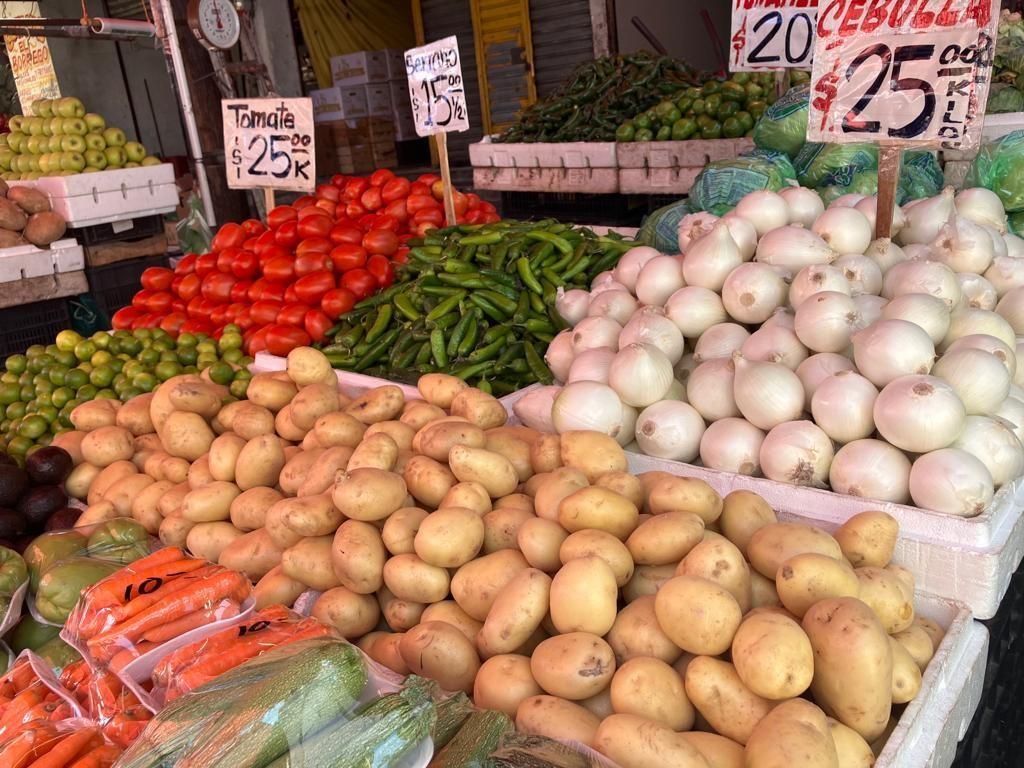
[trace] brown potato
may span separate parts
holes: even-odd
[[[461,416],[485,430],[504,425],[508,418],[508,414],[501,402],[491,395],[475,388],[466,388],[457,392],[451,401],[450,411],[453,416]]]
[[[7,199],[29,214],[35,214],[50,211],[52,210],[48,196],[42,191],[32,187],[20,186],[10,187],[7,191]]]
[[[416,507],[405,507],[395,511],[386,519],[381,534],[383,542],[391,555],[415,553],[415,537],[422,522],[429,514],[426,510]]]
[[[497,508],[485,514],[482,519],[485,531],[482,551],[489,553],[504,549],[516,549],[519,528],[526,522],[537,519],[530,510],[512,506]]]
[[[694,724],[695,710],[686,695],[682,679],[670,665],[659,659],[648,657],[637,657],[627,661],[618,667],[610,685],[611,703],[616,714],[632,714],[657,722],[675,731],[689,730]]]
[[[11,201],[5,198],[0,198],[0,228],[20,232],[25,228],[28,218],[23,210]],[[33,190],[27,190],[31,192],[36,192]]]
[[[723,501],[719,494],[704,481],[694,478],[668,475],[657,479],[647,490],[647,502],[645,510],[655,515],[671,511],[687,511],[696,514],[707,524],[716,522],[723,511]]]
[[[531,656],[531,671],[535,680],[547,693],[569,700],[582,700],[597,694],[609,685],[615,670],[615,659],[611,647],[598,636],[583,632],[573,632],[552,637],[540,643]]]
[[[750,607],[751,598],[750,573],[749,568],[739,549],[726,538],[716,535],[705,539],[690,550],[677,567],[676,574],[702,578],[717,584],[727,590],[737,602],[742,613],[746,613]]]
[[[746,746],[746,768],[784,768],[788,766],[799,765],[817,768],[839,768],[837,752],[824,712],[812,703],[803,699],[792,699],[779,705],[764,717],[751,734]]]
[[[265,529],[261,528],[236,537],[221,550],[217,562],[226,567],[243,573],[252,581],[258,581],[274,568],[281,564],[283,550],[276,546]]]
[[[734,544],[746,555],[748,544],[755,531],[767,524],[777,522],[775,512],[767,502],[758,494],[744,490],[736,490],[728,494],[723,500],[722,513],[718,521],[722,534]]]
[[[517,731],[542,736],[553,739],[577,741],[592,747],[599,726],[601,722],[600,718],[580,705],[555,696],[539,695],[530,697],[522,701],[517,709],[515,722]]]
[[[732,664],[710,656],[698,656],[689,660],[683,673],[685,689],[687,696],[699,713],[715,732],[741,744],[746,744],[758,722],[771,710],[775,703],[757,696],[744,685]]]
[[[444,622],[429,622],[419,624],[408,631],[400,641],[399,648],[402,658],[413,673],[436,681],[443,689],[451,691],[471,691],[480,663],[474,647],[459,630]]]
[[[681,768],[708,768],[708,763],[697,748],[684,739],[682,735],[663,724],[647,718],[631,714],[615,714],[603,719],[594,738],[594,748],[624,768],[659,768],[663,766],[677,766]]]
[[[581,470],[589,482],[594,482],[603,474],[614,471],[625,472],[628,468],[625,453],[614,438],[591,431],[569,431],[560,435],[559,445],[561,464]]]
[[[517,530],[516,537],[516,546],[523,554],[531,566],[550,574],[558,570],[562,564],[559,554],[560,547],[569,535],[557,522],[536,517],[522,521]]]
[[[899,531],[899,524],[893,517],[883,511],[865,511],[850,518],[838,528],[834,535],[845,556],[855,568],[866,566],[884,568],[891,561]]]
[[[639,657],[653,657],[670,664],[676,661],[682,652],[663,631],[657,620],[654,595],[645,595],[629,603],[619,611],[611,628],[604,637],[613,650],[618,664]]]
[[[746,553],[751,566],[768,579],[775,579],[781,565],[794,556],[806,552],[815,552],[839,560],[843,558],[842,551],[834,538],[818,528],[804,523],[782,522],[767,524],[757,530],[751,537],[747,546]]]
[[[671,578],[656,592],[655,611],[659,623],[666,634],[681,649],[696,654],[719,655],[729,648],[742,617],[740,607],[731,593],[720,585],[702,578],[684,575]]]
[[[256,611],[269,605],[280,604],[291,606],[298,597],[306,590],[306,586],[302,583],[285,575],[279,565],[273,568],[257,582],[253,590]]]
[[[531,697],[541,695],[543,691],[533,678],[528,657],[515,654],[500,654],[492,657],[483,662],[477,674],[473,689],[473,702],[479,708],[501,711],[513,719],[522,702]]]
[[[550,472],[562,465],[560,441],[560,436],[552,434],[542,434],[531,446],[531,464],[535,473]]]
[[[478,632],[483,628],[483,623],[472,618],[461,609],[454,600],[445,600],[427,606],[421,615],[421,621],[442,621],[452,625],[461,631],[471,643],[476,644]]]
[[[354,593],[342,585],[324,591],[316,601],[312,609],[311,615],[326,625],[334,628],[344,639],[355,639],[364,635],[375,627],[380,617],[380,609],[377,601],[373,595]]]
[[[426,606],[421,603],[399,599],[392,594],[387,589],[382,587],[377,594],[377,598],[386,623],[394,632],[405,632],[420,623]]]
[[[366,425],[397,418],[401,413],[405,401],[403,392],[397,385],[384,385],[368,391],[359,397],[353,400],[343,410]]]
[[[316,422],[313,429],[321,446],[326,448],[340,446],[355,448],[361,441],[366,430],[366,426],[352,415],[338,411],[322,415]]]
[[[331,552],[331,561],[336,575],[344,587],[358,594],[371,594],[379,590],[383,583],[383,567],[387,555],[380,533],[376,527],[368,523],[352,520],[348,520],[341,524],[334,536]]]

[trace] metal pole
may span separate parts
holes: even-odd
[[[169,0],[151,0],[155,10],[154,16],[158,16],[164,30],[165,51],[171,59],[172,70],[182,108],[184,123],[193,159],[197,179],[206,219],[211,228],[216,225],[216,221],[210,189],[203,156],[203,151],[195,121],[193,104],[184,67],[172,10]]]

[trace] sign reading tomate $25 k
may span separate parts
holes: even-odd
[[[990,80],[1000,0],[819,0],[807,139],[828,142],[875,142],[942,147],[948,149],[971,149],[979,144]]]

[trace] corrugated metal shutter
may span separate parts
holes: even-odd
[[[485,129],[494,133],[512,123],[520,109],[536,101],[536,91],[533,78],[533,56],[529,7],[528,0],[472,0],[474,30],[476,34],[477,60],[483,60],[484,74],[480,81],[485,119]]]
[[[470,0],[420,0],[424,37],[427,42],[453,35],[458,37],[464,79],[466,87],[466,98],[471,127],[468,132],[447,134],[449,158],[451,166],[469,166],[468,145],[481,139],[483,135],[482,110],[478,84],[477,65],[474,41]]]
[[[539,99],[547,96],[566,80],[571,71],[579,64],[593,59],[593,41],[589,0],[530,0],[530,16],[536,89]]]
[[[146,12],[143,4],[144,0],[106,0],[106,5],[109,15],[114,18],[146,20]]]

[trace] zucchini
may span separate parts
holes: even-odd
[[[497,748],[502,737],[513,728],[513,723],[505,713],[492,710],[480,710],[473,713],[450,742],[431,761],[428,768],[484,768],[490,765],[489,757]]]
[[[435,725],[431,732],[431,738],[434,745],[435,754],[447,745],[459,730],[473,711],[473,707],[467,695],[461,691],[440,701],[437,706],[437,717]]]
[[[325,729],[315,736],[294,747],[290,751],[273,762],[266,768],[391,768],[429,737],[436,720],[436,707],[429,688],[420,677],[410,676],[407,680],[407,687],[399,692],[385,695],[365,706],[345,722]],[[236,768],[235,763],[223,763],[232,767]]]

